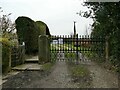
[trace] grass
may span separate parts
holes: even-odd
[[[52,67],[54,64],[55,63],[51,63],[50,62],[43,64],[43,66],[42,67],[44,71],[50,71]]]
[[[68,63],[68,68],[70,72],[72,78],[72,82],[77,84],[79,88],[88,88],[92,87],[92,82],[91,84],[92,80],[92,79],[90,75],[90,71],[87,69],[88,68],[82,65],[76,65],[76,64],[72,62],[68,62],[67,65]]]
[[[88,70],[84,67],[80,65],[76,65],[78,66],[75,66],[71,68],[71,72],[74,77],[83,77],[88,75],[89,74]]]
[[[50,58],[51,62],[55,62],[57,58],[57,52],[56,51],[52,51],[50,54]]]
[[[82,65],[78,65],[73,62],[68,62],[68,65],[71,73],[73,77],[83,77],[89,75],[90,72],[89,72],[87,68]]]
[[[76,59],[76,53],[72,52],[67,53],[69,52],[65,52],[65,57],[68,58]]]

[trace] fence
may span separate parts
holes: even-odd
[[[102,37],[96,37],[83,35],[77,36],[79,35],[73,36],[75,35],[66,35],[60,36],[62,35],[56,36],[49,36],[43,35],[45,36],[39,36],[39,42],[38,40],[39,48],[39,63],[44,63],[50,61],[54,61],[59,59],[70,60],[82,60],[84,56],[87,57],[96,57],[99,61],[99,58],[101,58],[105,60],[108,60],[109,57],[107,56],[109,55],[108,50],[109,52],[108,47],[108,40]]]
[[[12,50],[11,55],[11,67],[13,67],[24,63],[25,59],[25,45],[20,45],[17,47],[12,47],[12,48],[11,52]]]
[[[105,43],[105,39],[101,37],[93,38],[95,37],[83,35],[82,36],[80,35],[81,36],[75,35],[77,36],[62,35],[64,36],[58,35],[60,36],[51,36],[50,41],[51,42],[50,44],[51,46],[50,45],[51,50],[50,48],[51,55],[50,53],[51,57],[51,60],[55,60],[59,58],[59,59],[70,60],[68,59],[75,60],[80,60],[80,57],[83,56],[89,56],[94,53],[97,56],[106,58],[105,57],[105,47],[106,49],[105,45],[106,47]]]

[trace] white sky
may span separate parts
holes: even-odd
[[[5,14],[12,13],[11,18],[14,22],[16,18],[20,16],[25,16],[29,17],[35,21],[40,21],[38,20],[45,22],[48,26],[52,35],[71,35],[69,34],[73,33],[73,21],[76,21],[76,30],[78,34],[86,34],[86,29],[92,21],[91,19],[87,19],[79,16],[80,15],[75,14],[81,10],[86,11],[87,9],[88,8],[84,7],[81,5],[82,1],[78,0],[0,0],[0,6],[4,11]],[[90,31],[89,29],[88,34]]]

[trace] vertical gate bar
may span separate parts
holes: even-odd
[[[65,47],[67,52],[66,51],[67,55],[67,61],[69,57],[68,56],[69,52],[68,54],[68,35],[66,35],[66,43]]]
[[[62,60],[62,56],[61,55],[62,55],[62,51],[61,40],[61,34],[58,40],[60,49],[59,54],[60,54],[60,60]]]
[[[71,47],[71,52],[72,52],[73,40],[73,36],[71,34],[71,45],[70,49]]]
[[[70,49],[71,42],[70,44],[70,36],[68,34],[68,42],[69,40],[68,46],[67,46],[69,51],[68,54],[69,58],[68,56],[68,61],[70,58],[70,53],[71,55],[70,51],[71,47]]]
[[[52,59],[53,62],[55,58],[55,45],[56,41],[53,46],[52,44],[52,49],[53,47],[52,51],[53,55],[52,53],[53,57],[53,61]],[[55,36],[53,36],[52,38],[54,41],[55,37]]]
[[[69,48],[70,44],[69,39],[69,35],[67,36],[68,38],[68,44],[67,46],[68,50],[68,54],[70,50]]]
[[[57,40],[56,48],[57,56],[57,60],[59,57],[59,44],[58,40],[59,36],[58,34],[56,38]]]
[[[63,53],[64,51],[64,34],[62,37],[63,43],[62,41],[63,46],[62,44],[63,48]]]
[[[51,42],[52,40],[51,49],[51,63],[53,58],[54,59],[53,57],[52,59],[53,55],[53,49],[54,51],[53,44],[54,44],[53,39],[54,35],[53,38],[51,35]]]
[[[80,50],[79,50],[81,54],[81,34],[80,36]]]
[[[50,40],[49,45],[50,43],[50,62],[51,60],[51,44],[52,42],[51,37],[50,35]]]
[[[52,62],[54,59],[54,54],[53,56],[54,52],[53,54],[54,50],[53,45],[54,44],[53,39],[54,41],[54,36],[52,37],[51,35],[51,39],[53,43],[51,45],[51,60]],[[53,60],[52,60],[52,59],[53,59]]]
[[[60,39],[60,35],[58,35],[58,40],[59,52],[61,51],[61,48],[59,40]],[[59,55],[60,55],[60,54],[59,53]]]
[[[76,49],[75,45],[76,43],[76,37],[77,36],[73,35],[73,43],[72,52],[73,54],[74,52],[75,56],[72,61],[73,62],[75,62],[76,58],[76,52],[75,53]]]
[[[79,39],[80,41],[79,36],[78,34],[78,51],[79,53],[79,48],[80,44]]]
[[[66,47],[67,43],[66,41],[67,39],[66,34],[64,37],[64,49],[66,56],[66,60],[67,58],[67,51]]]
[[[61,35],[59,35],[58,38],[59,48],[59,52],[61,52],[61,48],[60,41]]]
[[[67,48],[68,46],[68,53],[69,51],[69,44],[70,46],[69,41],[69,34],[68,36],[68,43]]]
[[[73,36],[71,34],[71,47],[70,45],[71,50],[70,53],[72,53],[72,51],[73,47],[72,49],[73,43]],[[70,54],[70,60],[71,62],[72,60],[71,57],[72,58]]]
[[[84,49],[84,53],[83,54],[85,53],[85,41],[86,35],[84,35],[84,47],[83,45]]]
[[[86,48],[87,42],[87,35],[85,35],[85,54],[87,51],[87,46]]]
[[[56,46],[57,50],[57,54],[59,50],[59,44],[58,39],[59,35],[58,34],[56,38],[57,42]]]
[[[88,44],[87,49],[88,47],[88,54],[89,52],[89,44],[90,38],[89,40],[89,36],[88,34],[87,40]]]
[[[68,37],[69,39],[68,35],[66,35],[67,37],[67,43],[66,47],[67,51],[67,61],[69,58],[69,47],[68,49],[69,45],[69,41]]]
[[[52,63],[51,59],[52,55],[51,57],[52,53],[51,51],[52,49],[52,45],[53,43],[52,36],[50,36],[50,44],[49,42],[50,46],[50,60]]]
[[[50,62],[51,60],[51,54],[52,56],[51,50],[52,46],[51,45],[53,44],[53,40],[51,38],[53,36],[50,36],[50,42],[49,41],[50,47]]]
[[[85,35],[83,35],[83,44],[84,42],[83,47],[83,55],[84,56],[85,50]],[[84,57],[83,57],[84,61],[85,60]]]
[[[67,38],[67,34],[66,37],[66,45],[68,45]],[[66,48],[66,50],[67,50],[67,49]]]
[[[76,51],[77,57],[76,60],[77,58],[76,64],[78,64],[78,33],[76,36]]]
[[[63,43],[62,47],[63,45],[63,48],[64,60],[66,59],[65,56],[64,46],[64,36],[63,34],[62,41],[63,39],[62,45]]]
[[[84,48],[83,47],[84,43],[83,39],[84,40],[83,34],[81,40],[82,46],[82,52],[84,52]]]
[[[55,41],[55,43],[54,47],[55,47],[54,59],[54,62],[56,58],[57,60],[57,54],[56,50],[57,46],[56,48],[57,44],[57,42]],[[57,36],[55,34],[55,40],[57,39]],[[56,56],[55,57],[55,55],[56,55]]]

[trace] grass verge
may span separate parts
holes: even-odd
[[[90,73],[86,67],[82,65],[76,65],[76,64],[72,62],[68,62],[68,67],[72,78],[72,82],[77,84],[79,88],[88,88],[92,87],[92,83],[90,82],[92,82],[92,78],[90,77]]]
[[[44,64],[43,65],[42,67],[43,71],[48,72],[50,72],[54,64],[53,62],[49,62]]]

